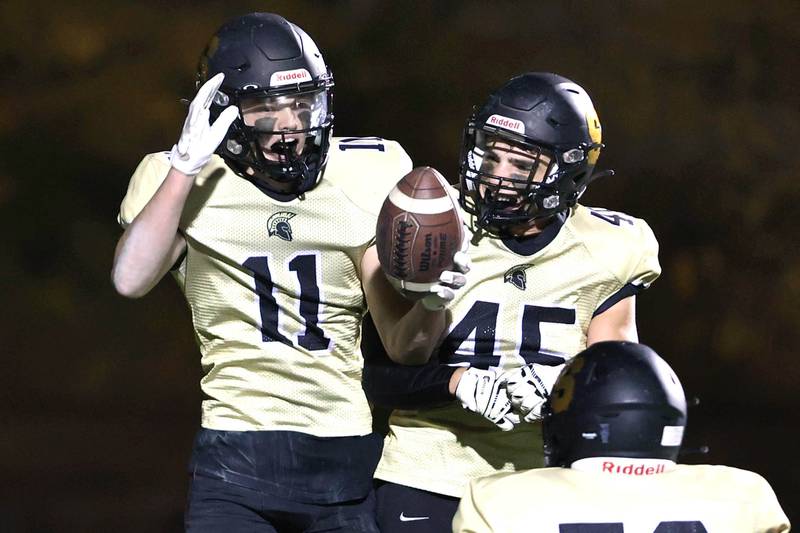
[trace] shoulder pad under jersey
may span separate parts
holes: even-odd
[[[340,138],[332,138],[328,161],[322,178],[337,187],[354,203],[364,211],[377,215],[390,190],[412,167],[411,159],[398,142],[377,137],[358,137]]]
[[[660,275],[661,269],[658,259],[658,243],[649,225],[642,219],[636,218],[623,213],[600,208],[577,205],[568,222],[591,255],[623,284],[631,283],[640,286],[647,287]]]
[[[150,200],[166,177],[171,167],[169,160],[169,152],[158,152],[145,155],[135,170],[130,180],[126,194],[121,203],[117,222],[123,227],[127,227]],[[202,184],[209,175],[219,168],[228,169],[223,160],[215,154],[209,162],[195,178],[195,183]]]

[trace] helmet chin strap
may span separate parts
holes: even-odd
[[[599,172],[592,173],[592,174],[586,184],[587,185],[591,183],[600,178],[609,177],[615,175],[615,171],[610,169]]]
[[[489,219],[491,215],[491,210],[484,205],[480,205],[480,215],[477,224],[480,227],[487,227]]]
[[[480,210],[480,214],[478,223],[482,226],[486,226],[493,223],[493,216],[501,203],[498,199],[498,194],[494,191],[488,188],[487,188],[484,193],[483,201],[478,204]]]
[[[296,154],[296,147],[298,143],[296,139],[288,140],[282,138],[281,140],[276,142],[270,147],[270,151],[278,156],[278,160],[281,164],[285,165],[284,170],[289,172],[294,171],[294,167],[302,162]]]

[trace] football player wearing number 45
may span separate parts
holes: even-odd
[[[544,533],[576,533],[588,531],[596,533],[777,533],[789,531],[790,524],[768,482],[756,473],[724,466],[676,464],[687,420],[685,393],[670,366],[647,346],[627,342],[603,342],[592,345],[569,362],[558,379],[543,410],[544,454],[547,468],[514,473],[501,473],[471,481],[452,524],[454,533],[506,533],[534,531]]]
[[[646,222],[620,213],[581,206],[577,200],[598,173],[593,172],[602,146],[599,119],[585,89],[554,73],[528,73],[509,80],[475,111],[465,127],[458,193],[470,246],[471,269],[462,261],[460,277],[450,272],[447,281],[457,281],[421,301],[387,308],[391,285],[376,276],[367,293],[374,330],[364,321],[365,389],[375,404],[393,409],[382,458],[376,471],[379,523],[382,531],[448,531],[460,497],[471,479],[490,473],[542,467],[539,409],[563,364],[588,345],[603,340],[637,340],[634,297],[658,277],[657,242]],[[413,349],[429,363],[415,367],[392,365],[391,360],[401,360]],[[376,339],[382,339],[388,358],[381,352]]]
[[[361,386],[360,326],[366,307],[360,279],[362,256],[373,243],[378,209],[392,186],[411,169],[411,160],[397,143],[377,138],[332,138],[332,75],[313,40],[299,27],[276,15],[256,12],[228,22],[212,37],[199,63],[196,92],[177,144],[168,152],[147,155],[135,171],[120,209],[119,221],[125,229],[117,247],[112,276],[117,291],[129,297],[143,296],[169,271],[174,275],[188,302],[201,355],[203,400],[201,427],[194,444],[190,468],[191,486],[185,521],[187,530],[195,532],[353,531],[376,532],[372,475],[380,455],[381,438],[373,433],[370,409]]]

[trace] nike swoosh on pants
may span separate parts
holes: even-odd
[[[406,516],[405,517],[404,512],[401,512],[401,513],[399,517],[400,521],[404,522],[411,521],[427,520],[431,518],[427,516],[414,517]]]

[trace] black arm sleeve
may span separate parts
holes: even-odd
[[[432,356],[432,361],[424,365],[416,366],[401,365],[392,361],[386,353],[371,317],[368,313],[363,320],[361,347],[365,362],[362,385],[368,399],[375,405],[388,408],[415,409],[434,406],[452,401],[453,397],[448,390],[450,378],[457,368],[440,364]]]

